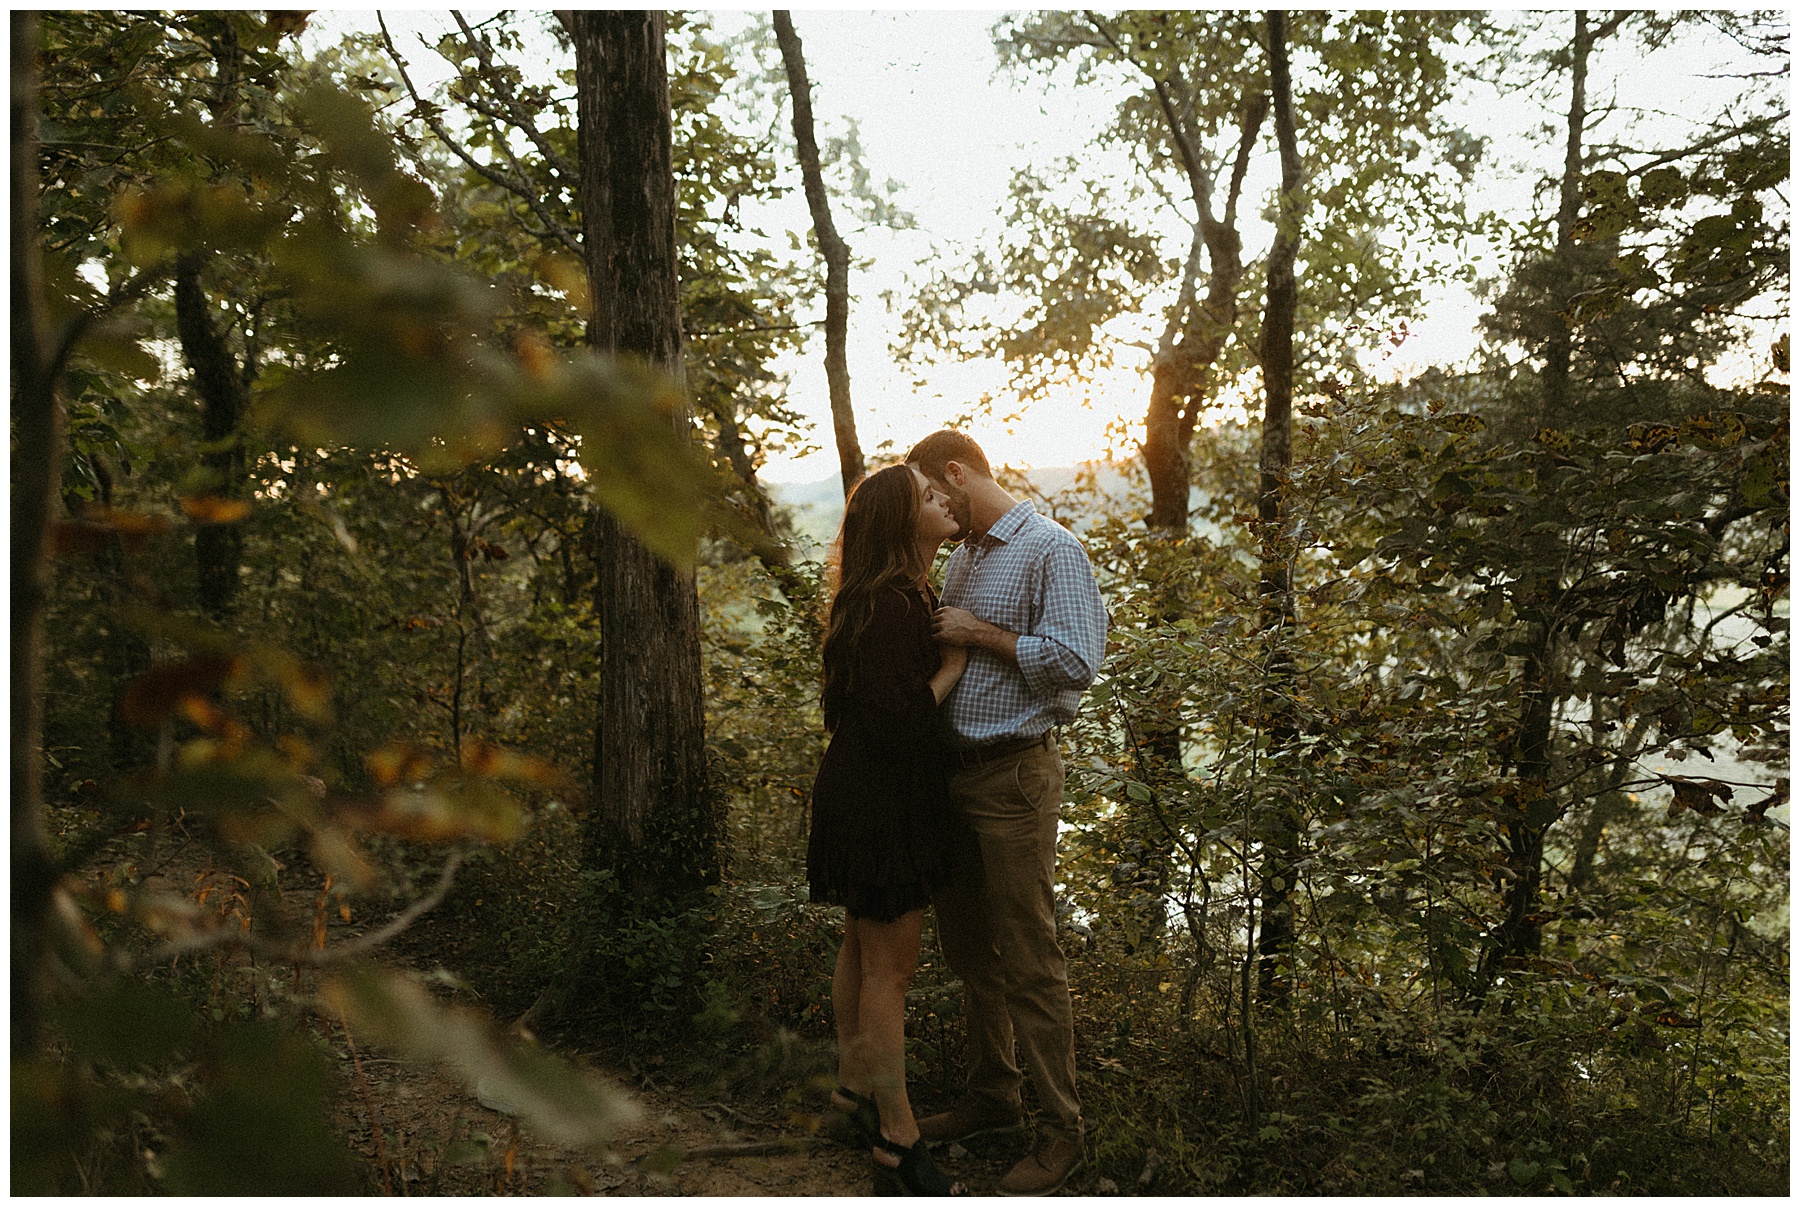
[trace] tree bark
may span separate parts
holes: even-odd
[[[595,516],[599,578],[596,595],[603,645],[591,808],[584,842],[587,867],[611,871],[622,889],[640,903],[675,904],[718,878],[718,822],[705,777],[698,610],[694,576],[653,555],[603,511]],[[594,300],[589,341],[600,352],[640,358],[680,380],[682,372],[670,117],[662,12],[579,10],[571,18],[576,52],[583,239]],[[685,405],[670,420],[684,433],[691,422]]]
[[[50,956],[49,933],[56,869],[49,851],[42,803],[42,625],[47,595],[49,534],[59,489],[63,418],[51,366],[39,255],[37,153],[37,74],[38,18],[33,12],[11,13],[11,344],[15,446],[13,461],[11,615],[11,921],[12,967],[10,1038],[14,1061],[35,1051],[41,1030]]]
[[[1516,814],[1502,824],[1511,876],[1506,891],[1506,912],[1489,952],[1481,984],[1490,984],[1503,959],[1531,956],[1541,949],[1541,921],[1539,915],[1544,839],[1551,822],[1541,817],[1551,806],[1545,802],[1549,770],[1552,718],[1555,696],[1550,680],[1555,660],[1555,634],[1547,618],[1535,621],[1531,652],[1524,658],[1520,721],[1510,758],[1515,790],[1511,805]]]
[[[1286,41],[1286,14],[1278,10],[1267,13],[1271,90],[1282,177],[1275,239],[1269,255],[1261,357],[1266,402],[1262,428],[1258,507],[1261,535],[1261,578],[1262,628],[1271,648],[1266,695],[1273,702],[1267,712],[1271,752],[1290,744],[1295,729],[1289,700],[1294,666],[1285,641],[1295,619],[1290,574],[1291,541],[1287,533],[1284,499],[1291,462],[1291,417],[1294,371],[1293,341],[1297,291],[1294,271],[1303,216],[1302,167],[1297,147]],[[1290,980],[1286,971],[1296,937],[1291,904],[1297,858],[1298,825],[1293,802],[1276,788],[1271,792],[1263,828],[1264,855],[1260,877],[1262,923],[1259,935],[1259,995],[1265,1003],[1278,1004],[1287,1001]]]
[[[174,295],[177,333],[200,402],[204,445],[202,463],[216,479],[212,493],[229,498],[243,496],[245,485],[245,458],[238,429],[248,405],[248,383],[211,313],[211,305],[201,279],[209,255],[190,251],[177,260]],[[195,530],[195,551],[199,601],[203,610],[216,621],[227,616],[235,606],[243,547],[242,529],[237,523],[201,524]]]
[[[1151,488],[1151,509],[1144,521],[1150,532],[1178,540],[1187,537],[1191,489],[1191,437],[1209,377],[1239,318],[1237,292],[1243,272],[1241,238],[1236,228],[1237,205],[1253,144],[1268,110],[1266,93],[1245,96],[1241,110],[1238,146],[1221,219],[1213,214],[1215,180],[1199,156],[1197,132],[1184,114],[1175,92],[1184,86],[1178,75],[1160,76],[1138,60],[1095,13],[1087,17],[1115,48],[1150,79],[1188,181],[1196,215],[1180,290],[1152,359],[1152,384],[1142,451]],[[1166,677],[1138,687],[1145,693],[1134,756],[1147,782],[1184,780],[1181,685]],[[1151,872],[1158,901],[1165,899],[1176,870],[1166,825],[1160,817],[1145,833],[1142,862]],[[1187,614],[1188,600],[1159,587],[1155,590],[1156,614],[1166,624]],[[1150,919],[1152,935],[1160,934],[1167,915],[1161,910]],[[1199,298],[1202,258],[1208,262],[1205,298]]]
[[[774,27],[786,70],[793,106],[793,125],[807,200],[820,252],[826,263],[826,371],[841,474],[845,496],[865,472],[864,457],[857,437],[846,356],[847,327],[849,307],[848,280],[850,251],[835,229],[825,188],[815,136],[809,84],[800,40],[787,10],[774,10]]]

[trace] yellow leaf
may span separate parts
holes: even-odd
[[[210,496],[192,496],[179,499],[181,510],[197,523],[205,525],[232,523],[241,520],[250,514],[251,506],[248,501]]]

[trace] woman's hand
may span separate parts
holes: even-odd
[[[929,684],[936,700],[941,703],[962,676],[967,667],[969,652],[966,647],[939,642],[941,656],[940,667],[932,677]]]

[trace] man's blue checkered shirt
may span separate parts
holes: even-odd
[[[1093,681],[1103,659],[1108,620],[1089,560],[1077,539],[1064,527],[1038,514],[1030,501],[1022,501],[1003,515],[982,538],[968,538],[949,558],[940,603],[968,611],[979,619],[1019,635],[1016,667],[997,654],[971,647],[968,668],[943,707],[955,746],[963,747],[1010,739],[1035,737],[1074,718],[1082,691]]]

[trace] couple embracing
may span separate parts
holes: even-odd
[[[1071,533],[999,487],[978,444],[958,431],[940,431],[919,442],[903,463],[869,474],[848,497],[836,552],[836,583],[824,647],[823,712],[831,740],[815,780],[808,865],[811,899],[846,907],[845,933],[832,980],[839,1044],[838,1087],[831,1096],[875,1161],[912,1194],[966,1193],[936,1168],[927,1147],[1022,1123],[1022,1079],[1029,1074],[1045,1117],[1036,1146],[998,1184],[1002,1194],[1048,1194],[1061,1186],[1080,1163],[1082,1125],[1075,1083],[1071,1003],[1054,910],[1055,853],[1064,778],[1055,728],[1071,720],[1103,657],[1107,618],[1086,554]],[[942,952],[965,988],[971,1066],[964,1098],[946,1113],[915,1119],[904,1081],[905,993],[918,961],[923,909],[934,904]],[[963,542],[948,561],[941,601],[927,579],[939,546],[958,537]]]

